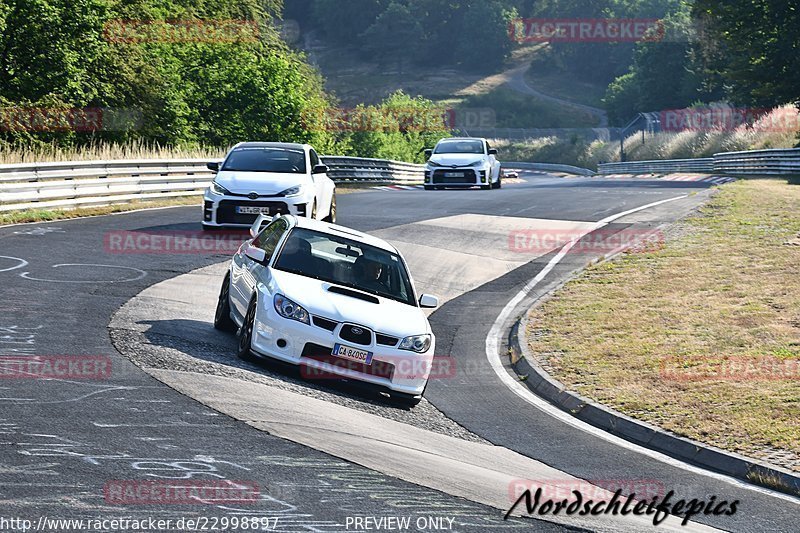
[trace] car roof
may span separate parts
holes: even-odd
[[[312,148],[308,145],[295,143],[275,142],[240,142],[231,149],[243,148],[247,147],[248,148],[281,148],[295,150],[304,150]]]
[[[452,141],[485,141],[485,139],[483,138],[471,137],[452,137],[448,138],[440,139],[439,143],[443,142]]]
[[[315,220],[305,217],[298,217],[291,215],[283,215],[290,223],[291,227],[305,228],[320,232],[351,239],[394,253],[399,253],[397,249],[387,242],[381,239],[347,227]]]

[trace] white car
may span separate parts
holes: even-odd
[[[248,142],[238,144],[230,150],[223,162],[210,162],[207,167],[217,174],[204,196],[203,226],[206,230],[223,227],[250,227],[260,214],[275,216],[279,214],[289,214],[336,222],[336,203],[335,184],[327,175],[328,170],[314,149],[308,145],[285,143]]]
[[[424,188],[428,190],[450,187],[468,187],[479,186],[483,189],[500,189],[502,181],[501,165],[496,156],[498,151],[490,147],[489,143],[486,139],[476,138],[447,138],[439,141],[434,149],[425,151],[428,160],[426,164]]]
[[[423,309],[439,307],[439,299],[430,295],[416,296],[414,285],[404,259],[394,247],[380,239],[340,226],[289,215],[278,217],[261,231],[262,216],[254,222],[251,232],[252,239],[244,243],[233,259],[221,287],[214,322],[216,329],[238,332],[238,356],[247,360],[257,357],[271,358],[300,366],[305,377],[355,380],[376,386],[381,393],[409,405],[416,405],[421,399],[430,375],[435,347],[435,338]]]

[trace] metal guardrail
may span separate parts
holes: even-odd
[[[721,153],[714,156],[714,172],[728,174],[746,176],[793,175],[800,175],[800,149],[771,149],[757,151]]]
[[[594,171],[588,169],[567,165],[544,163],[507,162],[502,162],[502,169],[510,169],[531,170],[547,172],[560,172],[584,176],[591,176],[596,175]]]
[[[602,163],[598,165],[599,170],[599,174],[613,174],[620,173],[624,174],[659,173],[687,172],[710,173],[714,172],[714,158],[704,158],[701,159],[663,160],[641,161],[633,161],[622,163]]]
[[[765,176],[800,175],[800,149],[772,149],[751,151],[731,152],[715,154],[713,158],[673,160],[637,161],[621,163],[605,163],[599,165],[599,174],[626,173],[660,173],[683,172],[716,173],[734,176]]]
[[[206,168],[207,159],[183,159],[179,160],[139,160],[89,161],[0,165],[0,212],[13,210],[85,207],[159,198],[199,195],[208,187],[214,174]],[[386,183],[422,183],[424,176],[424,166],[394,161],[345,157],[322,157],[323,162],[330,167],[330,177],[339,183],[365,182]]]

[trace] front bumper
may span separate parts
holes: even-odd
[[[427,352],[423,354],[397,349],[392,346],[378,344],[377,334],[373,334],[371,345],[360,345],[341,338],[343,323],[337,323],[332,331],[330,321],[323,325],[324,318],[315,316],[311,326],[278,316],[270,300],[267,308],[262,301],[258,306],[251,350],[257,355],[301,366],[304,376],[313,379],[347,379],[367,383],[389,391],[412,395],[422,395],[431,372],[435,347],[435,338]],[[370,366],[331,356],[335,343],[372,352],[373,356]],[[401,339],[394,337],[398,344]]]
[[[237,212],[237,207],[247,207],[268,208],[270,216],[282,215],[309,216],[313,199],[303,195],[295,197],[262,197],[253,200],[247,197],[228,195],[214,195],[207,191],[204,196],[203,213],[203,225],[213,227],[250,227],[255,221],[257,214],[246,214]]]
[[[490,179],[488,171],[484,169],[472,167],[456,168],[448,168],[444,169],[435,167],[429,168],[425,172],[425,185],[462,187],[483,186],[489,185]]]

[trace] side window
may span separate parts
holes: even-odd
[[[281,238],[288,227],[286,221],[279,219],[268,226],[262,231],[254,241],[254,246],[263,249],[266,253],[267,261],[271,258]]]
[[[486,154],[489,154],[489,151],[491,148],[488,141],[485,142],[486,148]]]
[[[311,165],[312,169],[318,165],[321,164],[320,159],[316,152],[312,149],[310,152]]]

